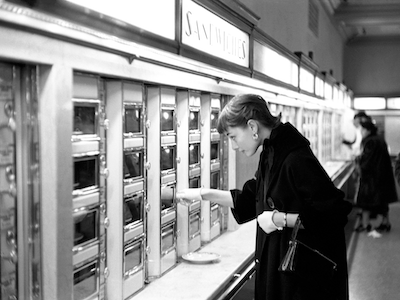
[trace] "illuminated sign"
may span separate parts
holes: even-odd
[[[249,35],[201,6],[189,0],[182,0],[182,43],[209,54],[231,62],[245,67],[249,67]]]
[[[268,76],[297,87],[299,78],[299,69],[298,65],[290,60],[286,57],[270,48],[263,45],[255,40],[254,45],[254,69]]]
[[[392,109],[400,109],[400,98],[398,97],[394,97],[396,98],[388,98],[387,101],[387,108]]]
[[[354,100],[354,109],[361,110],[372,110],[376,109],[377,110],[386,108],[386,102],[385,98],[381,97],[355,97]]]
[[[124,0],[115,0],[111,1],[107,0],[65,0],[67,1],[111,17],[143,29],[171,40],[175,40],[175,0],[148,0],[144,1],[140,0],[132,0],[128,1]]]

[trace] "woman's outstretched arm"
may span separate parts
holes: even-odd
[[[214,202],[223,206],[233,207],[233,201],[232,196],[230,191],[226,191],[222,190],[206,188],[191,188],[187,189],[184,189],[177,192],[176,197],[183,200],[197,200],[210,201]]]

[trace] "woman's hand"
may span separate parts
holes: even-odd
[[[273,232],[274,231],[278,230],[282,230],[282,227],[277,227],[273,221],[273,216],[277,211],[275,210],[273,211],[265,211],[259,215],[258,214],[257,221],[258,223],[261,228],[268,234]]]
[[[201,192],[201,188],[187,188],[189,189],[184,189],[179,191],[176,193],[176,197],[177,199],[181,199],[186,201],[190,201],[203,200],[202,197]]]

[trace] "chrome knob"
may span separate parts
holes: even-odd
[[[146,170],[150,170],[151,168],[151,162],[146,162],[145,165]]]
[[[6,177],[8,182],[11,183],[11,182],[15,182],[15,174],[13,166],[7,166],[6,169]]]
[[[103,123],[104,129],[107,130],[109,129],[109,119],[105,119]]]
[[[109,269],[106,267],[104,270],[104,275],[105,279],[107,279],[109,275]]]
[[[151,206],[148,202],[145,207],[147,212],[150,212],[151,208]]]
[[[100,256],[100,260],[103,262],[105,262],[106,258],[106,254],[103,250],[103,252],[101,252]]]
[[[101,175],[105,177],[106,178],[108,178],[109,174],[109,169],[107,168],[103,168],[101,171]]]

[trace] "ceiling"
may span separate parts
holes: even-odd
[[[397,39],[400,40],[400,0],[322,0],[324,4],[345,35],[348,44],[357,42],[366,41],[391,40]]]

